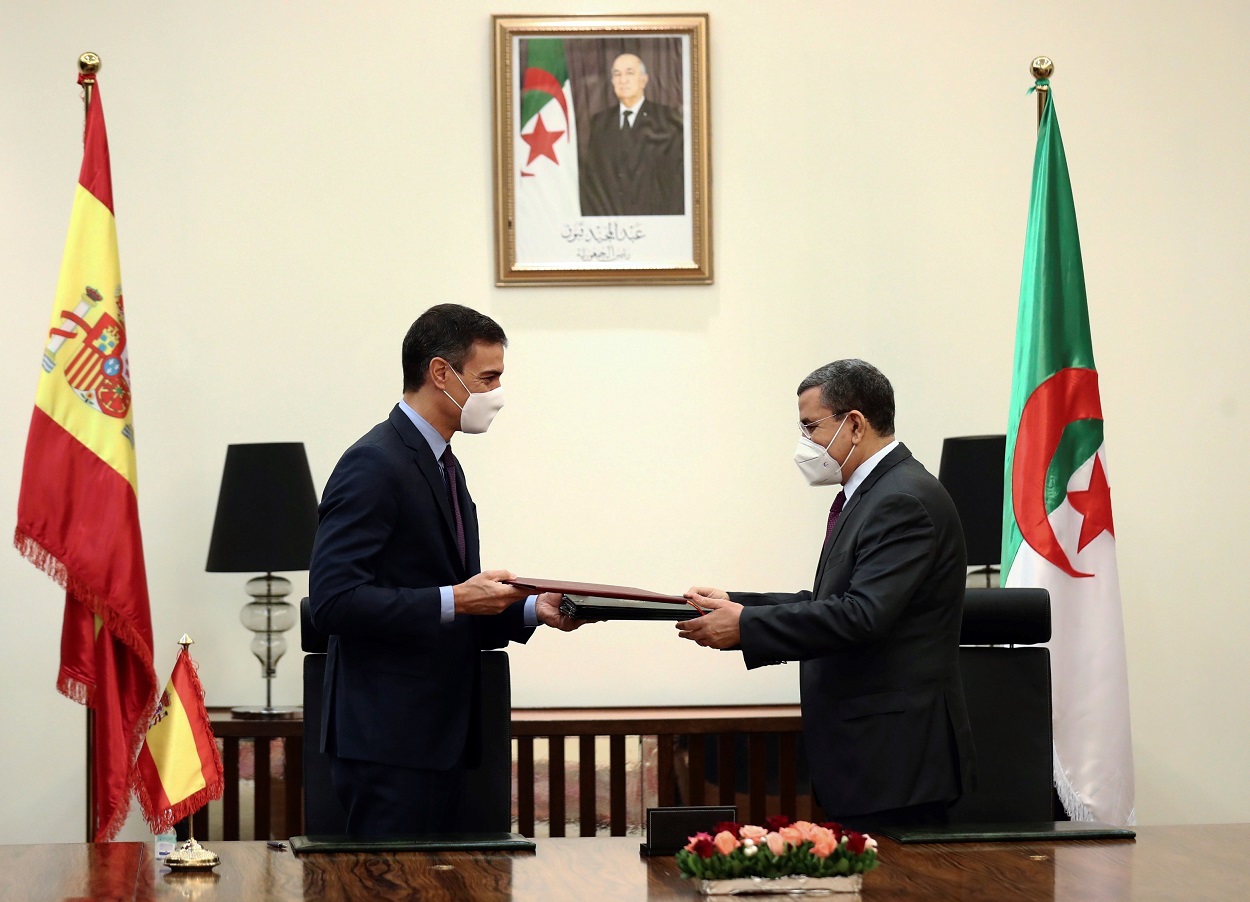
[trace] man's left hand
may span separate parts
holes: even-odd
[[[565,632],[572,631],[591,621],[579,620],[570,617],[560,612],[560,605],[563,596],[559,593],[543,593],[538,596],[535,607],[535,612],[538,619],[543,624]]]
[[[678,622],[676,626],[682,638],[691,640],[702,646],[720,649],[732,648],[740,643],[740,617],[743,606],[726,598],[704,595],[693,590],[685,596],[708,613],[700,617]]]

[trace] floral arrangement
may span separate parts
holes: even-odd
[[[682,875],[705,880],[722,880],[746,877],[779,878],[794,876],[833,877],[861,874],[877,867],[876,841],[869,835],[843,829],[840,824],[793,821],[783,815],[768,817],[764,827],[727,822],[717,824],[712,833],[697,833],[676,856]]]

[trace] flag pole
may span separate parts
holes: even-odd
[[[1039,56],[1034,59],[1031,64],[1031,72],[1036,80],[1049,80],[1054,70],[1054,63],[1049,57]],[[1049,92],[1049,84],[1044,85],[1038,84],[1036,88],[1037,100],[1037,124],[1039,129],[1048,98]]]
[[[221,860],[218,855],[201,846],[194,836],[193,829],[194,815],[187,815],[186,820],[188,827],[188,839],[175,848],[163,861],[173,871],[207,871],[219,865]],[[178,643],[181,647],[179,658],[189,655],[188,648],[195,641],[184,632]]]
[[[101,66],[101,61],[98,55],[92,52],[83,52],[78,59],[78,67],[80,74],[79,83],[83,86],[84,118],[84,145],[86,136],[86,116],[89,109],[93,88],[95,84],[95,76]]]
[[[87,705],[86,715],[86,842],[93,842],[96,835],[94,767],[93,769],[94,709]],[[95,75],[101,67],[101,60],[97,54],[88,51],[81,54],[78,59],[79,81],[83,87],[84,117],[83,141],[85,147],[88,114],[93,85],[95,85]]]

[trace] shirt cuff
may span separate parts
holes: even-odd
[[[441,610],[440,622],[444,624],[452,622],[455,616],[454,595],[454,590],[452,586],[440,586]]]
[[[524,610],[524,623],[526,627],[536,627],[539,623],[536,612],[537,595],[531,595],[526,598]]]

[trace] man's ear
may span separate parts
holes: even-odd
[[[431,359],[427,372],[428,379],[434,387],[440,390],[444,390],[448,372],[449,364],[439,356]]]
[[[851,421],[851,431],[852,437],[861,441],[866,437],[867,431],[867,424],[866,419],[860,411],[856,410],[849,411],[847,416]]]

